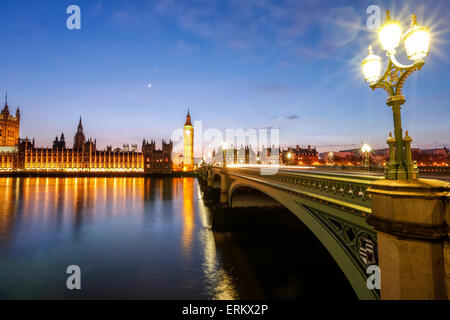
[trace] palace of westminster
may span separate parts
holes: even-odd
[[[144,139],[142,143],[142,151],[138,152],[136,146],[130,150],[126,148],[113,150],[110,146],[105,150],[96,150],[96,140],[86,139],[83,130],[81,116],[75,136],[72,149],[67,147],[64,134],[61,134],[60,138],[56,137],[51,148],[36,147],[34,140],[21,139],[19,134],[20,128],[20,111],[18,106],[14,116],[10,113],[6,97],[4,107],[0,114],[0,171],[26,171],[83,172],[135,172],[165,174],[175,171],[190,171],[194,169],[193,135],[193,128],[189,111],[187,115],[183,133],[184,148],[182,162],[176,165],[172,161],[173,142],[162,141],[162,148],[157,150],[154,139],[149,142]]]

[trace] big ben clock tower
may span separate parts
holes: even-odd
[[[183,129],[184,147],[184,165],[187,171],[188,170],[193,170],[194,166],[194,147],[193,149],[194,134],[193,127],[191,121],[191,117],[188,109],[188,113],[186,117],[186,121]]]

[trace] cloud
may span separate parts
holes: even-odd
[[[295,114],[290,114],[292,115],[278,115],[273,117],[272,119],[277,120],[275,121],[280,121],[287,120],[287,121],[291,120],[295,120],[299,119],[299,116]]]
[[[315,17],[323,17],[323,13],[319,9],[315,0],[306,0],[300,1],[290,0],[281,4],[275,1],[263,0],[231,0],[226,2],[199,0],[191,2],[168,0],[160,0],[154,8],[155,15],[173,20],[181,29],[196,36],[215,41],[220,46],[224,45],[237,50],[248,50],[260,48],[267,50],[278,44],[289,48],[300,36],[307,36],[309,29],[313,23],[317,22]]]
[[[334,49],[343,46],[355,40],[361,27],[361,17],[352,7],[338,7],[329,0],[288,0],[281,2],[273,0],[234,0],[224,1],[196,0],[190,1],[160,0],[155,2],[142,2],[138,4],[133,2],[117,11],[112,15],[114,20],[124,25],[153,23],[156,27],[165,27],[158,24],[163,21],[167,21],[186,34],[209,42],[220,49],[224,47],[246,53],[257,52],[260,59],[266,59],[272,56],[280,56],[280,49],[285,55],[284,59],[312,59],[334,57]],[[190,48],[181,48],[180,50],[195,51]],[[315,37],[311,44],[311,35]]]

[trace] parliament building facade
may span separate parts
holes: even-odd
[[[67,148],[64,134],[54,139],[52,147],[45,148],[41,147],[36,147],[34,139],[20,139],[19,133],[20,127],[20,111],[18,107],[14,116],[10,114],[6,98],[5,105],[0,115],[0,171],[59,172],[121,172],[159,174],[170,174],[175,169],[172,160],[173,141],[162,142],[162,149],[157,149],[154,139],[149,142],[144,139],[142,143],[142,152],[138,152],[135,147],[131,150],[126,149],[122,150],[118,148],[113,150],[111,146],[104,150],[98,150],[96,140],[91,138],[87,139],[84,134],[81,117],[75,134],[73,148]]]

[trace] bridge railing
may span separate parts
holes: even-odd
[[[261,175],[259,168],[227,168],[226,171],[230,174],[245,175],[258,180],[264,183],[269,183],[274,186],[291,188],[294,192],[296,190],[323,201],[330,201],[337,205],[359,213],[363,216],[371,213],[370,196],[368,189],[374,181],[381,179],[383,177],[334,173],[316,172],[296,170],[286,170],[280,169],[275,175]]]
[[[418,168],[420,173],[428,175],[450,175],[450,166],[419,166]]]

